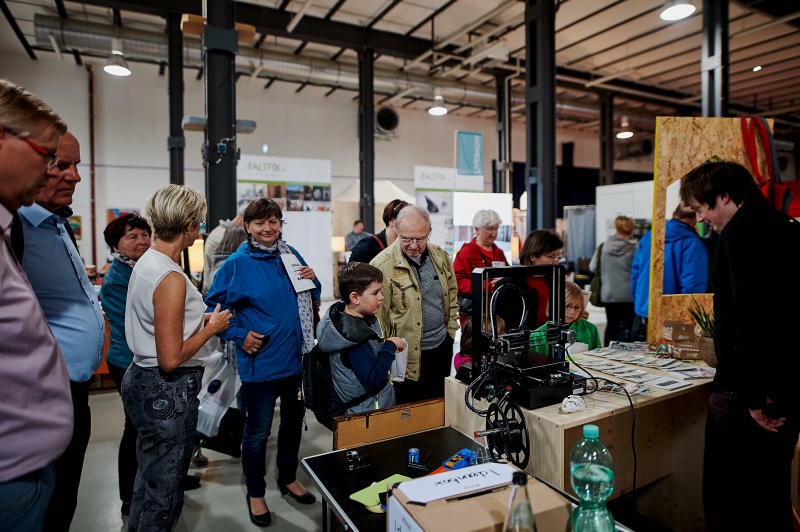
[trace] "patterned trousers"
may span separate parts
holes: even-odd
[[[184,496],[180,481],[187,473],[195,439],[199,402],[197,398],[203,371],[200,367],[180,368],[170,373],[164,372],[157,367],[149,368],[140,367],[134,363],[128,368],[123,379],[121,393],[126,413],[133,421],[138,432],[136,447],[138,466],[135,479],[129,524],[129,530],[142,532],[172,530],[176,525],[181,513]]]

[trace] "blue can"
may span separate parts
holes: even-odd
[[[420,459],[420,452],[418,448],[409,448],[408,453],[408,463],[413,463],[418,464]]]

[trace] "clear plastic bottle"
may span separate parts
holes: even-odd
[[[512,478],[512,489],[503,530],[506,532],[536,532],[537,529],[527,490],[527,474],[521,471],[514,471]]]
[[[613,492],[614,483],[613,460],[608,450],[599,438],[599,428],[595,425],[588,424],[583,426],[583,438],[577,442],[570,455],[570,462],[571,484],[580,502],[577,508],[573,511],[571,519],[573,532],[614,532],[615,528],[613,516],[606,506],[606,501]]]

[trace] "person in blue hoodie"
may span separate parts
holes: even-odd
[[[676,294],[705,293],[708,288],[708,256],[706,248],[696,231],[696,215],[686,206],[680,203],[673,213],[673,218],[666,222],[664,252],[663,295]],[[647,332],[647,321],[649,313],[651,237],[653,231],[648,231],[641,239],[633,260],[630,286],[634,301],[635,318],[631,339],[645,341]]]
[[[301,355],[311,351],[314,345],[313,300],[319,300],[321,286],[314,273],[297,251],[283,240],[281,232],[283,222],[281,209],[274,200],[262,198],[251,203],[244,211],[244,226],[249,238],[223,264],[217,273],[209,290],[206,301],[211,309],[218,304],[234,313],[228,329],[219,335],[224,341],[233,340],[237,347],[237,361],[243,392],[246,416],[242,445],[242,464],[247,491],[246,503],[251,521],[258,526],[269,526],[272,518],[265,500],[266,442],[270,433],[276,399],[281,398],[281,421],[278,436],[277,465],[277,485],[283,495],[289,494],[301,504],[312,504],[317,499],[296,480],[304,408],[299,396],[301,380]],[[280,256],[293,254],[302,265],[296,273],[302,278],[314,280],[315,289],[296,292]]]
[[[383,299],[382,289],[383,277],[381,270],[368,264],[353,261],[339,270],[338,279],[341,300],[331,306],[318,324],[317,335],[320,350],[331,354],[331,370],[334,389],[344,405],[354,403],[345,410],[348,415],[395,405],[395,395],[389,376],[389,370],[395,358],[396,351],[405,349],[406,343],[396,336],[382,341],[381,329],[376,317]]]

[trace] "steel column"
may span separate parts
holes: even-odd
[[[496,75],[495,80],[497,100],[496,107],[497,156],[494,180],[494,192],[503,192],[512,193],[511,176],[511,124],[510,95],[511,91],[510,82],[510,76]]]
[[[528,200],[527,223],[528,231],[539,228],[555,228],[557,181],[555,147],[555,76],[555,6],[553,0],[526,0],[525,14],[526,44],[525,104],[526,108],[526,169]]]
[[[364,223],[365,230],[371,233],[374,232],[374,92],[374,48],[360,48],[358,53],[359,91],[358,97],[359,139],[359,167],[360,189],[360,216]]]
[[[612,93],[603,90],[599,95],[600,111],[600,141],[601,153],[600,178],[600,184],[605,185],[614,184],[615,180],[614,175],[614,116],[613,103],[614,97]]]
[[[702,105],[702,115],[706,117],[723,117],[728,115],[729,95],[729,77],[730,73],[729,64],[729,13],[728,0],[703,0],[703,31],[701,71]]]
[[[207,226],[214,227],[219,219],[234,218],[236,210],[236,165],[238,157],[235,124],[235,55],[238,50],[238,33],[234,28],[234,2],[230,0],[204,0],[204,13],[206,20],[203,37],[205,103],[207,120],[206,139],[203,152],[206,177],[205,189],[208,205]]]
[[[183,51],[182,34],[180,26],[180,14],[170,12],[167,16],[168,44],[168,86],[169,108],[169,126],[168,149],[170,157],[170,183],[184,184],[184,158],[185,138],[183,134],[182,121],[184,112],[183,105],[184,86],[183,81]]]

